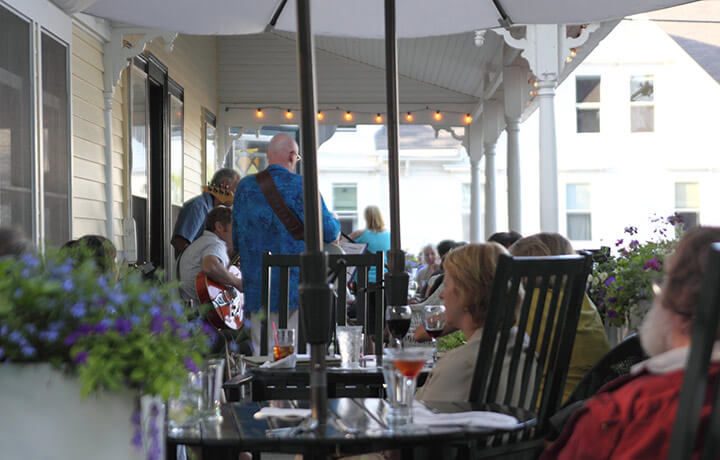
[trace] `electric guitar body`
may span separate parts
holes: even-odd
[[[243,293],[238,291],[235,287],[222,284],[209,279],[205,273],[201,272],[196,276],[195,285],[199,300],[204,304],[210,304],[211,308],[207,318],[206,318],[210,324],[219,329],[226,329],[237,330],[241,328],[243,323]],[[235,266],[231,265],[228,269],[234,276],[241,277],[240,270]]]

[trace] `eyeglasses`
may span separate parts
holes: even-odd
[[[302,160],[302,156],[298,153],[297,152],[296,157],[297,161],[301,161]]]

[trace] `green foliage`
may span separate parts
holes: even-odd
[[[69,257],[67,252],[48,251],[45,256],[25,255],[20,260],[0,259],[0,361],[15,362],[49,362],[64,370],[78,375],[83,396],[101,389],[118,390],[125,388],[137,389],[141,394],[159,394],[166,398],[178,392],[188,370],[199,364],[208,347],[208,332],[199,321],[188,322],[186,312],[176,293],[176,285],[144,280],[137,271],[127,269],[118,274],[113,270],[102,272],[91,257]]]
[[[458,347],[467,343],[467,339],[462,331],[459,330],[452,333],[437,339],[438,346],[438,350],[443,351],[448,351]]]
[[[604,248],[603,254],[597,257],[590,280],[589,295],[607,322],[616,326],[624,326],[631,313],[639,313],[638,308],[642,301],[653,299],[653,283],[660,282],[666,257],[673,251],[674,245],[682,232],[682,221],[677,214],[665,218],[652,217],[651,222],[655,227],[652,240],[641,243],[634,237],[638,232],[636,227],[626,227],[624,231],[627,237],[616,241],[615,246],[617,254],[612,256],[609,248]]]

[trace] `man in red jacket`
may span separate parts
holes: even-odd
[[[666,458],[690,343],[690,327],[699,296],[710,244],[720,240],[720,228],[706,227],[691,229],[683,236],[666,266],[667,278],[661,294],[657,296],[639,331],[642,346],[651,358],[634,366],[629,375],[618,378],[604,386],[573,415],[560,436],[541,456],[541,460],[558,459],[611,459]],[[706,397],[700,433],[704,432],[711,403]],[[709,385],[717,383],[719,363],[715,362],[711,367]],[[720,361],[720,342],[715,342],[712,361]]]

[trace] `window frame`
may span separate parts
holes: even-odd
[[[575,75],[575,82],[576,87],[575,98],[575,134],[585,135],[600,134],[602,131],[601,105],[602,101],[602,75]],[[579,79],[588,79],[590,78],[597,78],[599,81],[598,86],[599,86],[598,90],[600,95],[598,102],[577,102],[577,84]],[[598,131],[580,131],[577,119],[577,115],[580,110],[598,110]]]
[[[359,188],[357,182],[334,182],[331,184],[332,204],[332,209],[340,222],[343,219],[353,219],[353,229],[357,228],[359,217],[359,213],[358,192]],[[336,207],[335,192],[336,188],[349,188],[352,187],[355,189],[355,211],[337,210]]]
[[[592,186],[591,182],[567,182],[565,185],[565,232],[569,241],[592,241],[593,235],[592,214]],[[568,217],[572,215],[579,215],[583,216],[587,215],[589,218],[589,229],[590,233],[588,239],[572,239],[570,233]],[[569,187],[571,186],[587,186],[590,198],[587,208],[577,209],[571,209],[568,207]]]
[[[702,224],[701,219],[701,198],[700,181],[686,180],[680,180],[676,181],[673,181],[674,189],[674,212],[681,214],[685,214],[694,213],[696,216],[697,224],[695,225],[699,226]],[[678,206],[678,198],[677,187],[681,184],[693,184],[697,186],[698,200],[697,207],[682,207]],[[684,230],[691,228],[690,226]]]
[[[203,161],[202,168],[203,172],[202,176],[205,182],[209,184],[211,180],[211,175],[208,175],[207,140],[207,133],[208,125],[214,128],[215,132],[215,163],[213,173],[219,169],[217,166],[218,142],[217,117],[208,109],[203,107],[202,114],[202,157]]]
[[[32,213],[31,226],[33,235],[28,235],[40,251],[45,251],[44,175],[42,169],[45,161],[43,138],[38,134],[43,132],[42,44],[43,33],[56,41],[66,49],[65,57],[67,108],[67,145],[68,159],[67,178],[68,204],[67,208],[68,218],[68,234],[71,239],[74,231],[73,198],[73,179],[74,175],[72,141],[73,136],[72,71],[72,19],[55,5],[47,0],[0,0],[0,6],[29,24],[30,74],[30,146],[31,150],[30,173],[30,188]]]
[[[653,133],[656,132],[655,123],[655,101],[654,97],[655,91],[655,83],[656,81],[655,74],[645,74],[639,75],[631,74],[628,82],[630,87],[629,102],[629,130],[631,134]],[[652,80],[653,90],[653,96],[651,101],[632,101],[632,84],[633,78],[644,78]],[[648,107],[652,108],[652,129],[639,131],[633,130],[633,120],[632,109],[636,107]]]

